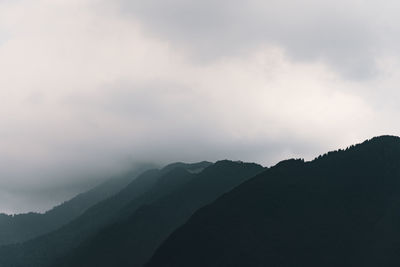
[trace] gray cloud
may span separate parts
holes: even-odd
[[[243,1],[208,0],[204,1],[182,1],[178,0],[160,1],[155,0],[145,1],[122,1],[122,14],[131,14],[145,24],[150,31],[167,39],[183,43],[197,59],[214,59],[226,56],[236,56],[251,51],[267,44],[277,45],[284,48],[290,57],[295,60],[308,61],[316,61],[321,60],[330,64],[345,77],[355,79],[368,79],[378,71],[375,62],[378,57],[395,51],[399,43],[398,32],[399,23],[391,9],[396,10],[399,4],[395,1],[388,1],[383,4],[373,1],[317,1],[313,0],[303,1],[261,1],[257,0]]]
[[[15,212],[46,209],[99,182],[111,175],[129,168],[136,162],[153,162],[161,165],[174,161],[237,159],[270,165],[289,157],[303,157],[310,159],[329,150],[349,145],[378,134],[399,134],[400,128],[391,120],[399,116],[397,86],[400,81],[396,35],[398,22],[394,1],[386,3],[350,1],[343,2],[311,1],[294,2],[284,1],[153,1],[106,1],[102,0],[34,1],[0,1],[0,35],[0,67],[0,211]]]

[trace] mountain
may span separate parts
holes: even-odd
[[[207,161],[200,161],[202,162],[192,163],[187,163],[179,162],[173,163],[168,165],[163,168],[164,171],[168,171],[177,168],[183,168],[187,170],[188,172],[193,173],[199,173],[211,165],[212,165],[212,163]]]
[[[10,244],[23,242],[38,236],[55,230],[71,221],[79,216],[90,207],[99,202],[113,195],[122,189],[140,173],[145,169],[141,167],[122,175],[111,178],[92,189],[86,192],[80,194],[70,200],[63,203],[57,206],[43,214],[39,213],[31,213],[11,215],[0,214],[0,246]]]
[[[197,163],[193,169],[191,164],[180,164],[180,168],[172,168],[168,166],[161,170],[154,169],[144,172],[131,182],[123,189],[118,193],[86,210],[83,214],[59,229],[50,233],[31,240],[22,244],[5,246],[0,248],[0,266],[46,266],[56,259],[62,256],[75,247],[84,240],[95,234],[101,229],[107,225],[128,215],[124,213],[134,212],[137,208],[146,203],[164,195],[190,180],[193,175],[190,171],[200,169]],[[212,163],[202,162],[204,168]]]
[[[158,249],[146,267],[215,266],[284,266],[400,266],[400,137],[384,136],[368,140],[363,143],[346,149],[328,153],[310,162],[299,160],[290,160],[282,162],[237,187],[211,204],[199,210],[181,227],[174,231]]]
[[[151,256],[157,247],[174,230],[181,225],[199,208],[211,202],[224,193],[264,170],[261,166],[256,164],[227,161],[220,161],[194,176],[188,183],[155,201],[143,205],[127,218],[107,227],[91,238],[82,243],[79,247],[71,252],[68,257],[59,259],[53,266],[142,266]],[[164,183],[161,188],[166,188]]]

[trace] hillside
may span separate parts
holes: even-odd
[[[220,161],[207,168],[181,187],[167,195],[155,201],[142,206],[127,218],[105,228],[92,238],[85,241],[67,257],[55,262],[53,266],[143,266],[147,262],[158,246],[171,232],[181,225],[199,208],[211,202],[221,195],[248,179],[265,170],[258,164],[224,161]]]
[[[40,213],[31,213],[12,215],[0,214],[0,246],[10,244],[23,242],[33,238],[55,230],[71,221],[85,212],[88,208],[105,199],[110,197],[120,191],[136,177],[141,172],[145,170],[142,168],[138,168],[137,170],[133,170],[125,174],[111,178],[92,189],[86,192],[80,194],[70,200],[63,203],[42,214]]]
[[[191,179],[195,175],[189,172],[193,167],[189,164],[181,164],[176,168],[171,168],[168,166],[161,170],[154,169],[145,172],[140,175],[118,193],[107,199],[102,201],[86,210],[83,214],[64,226],[57,230],[19,245],[15,245],[5,246],[0,248],[0,266],[46,266],[72,249],[76,247],[85,239],[96,234],[100,229],[113,222],[128,216],[126,213],[133,212],[139,207],[144,204],[167,194]],[[204,167],[208,166],[212,163],[204,162]],[[195,164],[196,170],[200,167]]]
[[[381,136],[344,150],[329,153],[310,162],[299,160],[291,160],[283,162],[253,178],[221,197],[213,203],[197,211],[188,222],[174,232],[160,247],[146,267],[191,266],[281,266],[400,266],[400,260],[400,170],[400,138],[390,136]]]

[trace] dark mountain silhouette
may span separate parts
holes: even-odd
[[[123,212],[132,213],[139,207],[144,204],[167,194],[188,181],[195,175],[190,172],[194,169],[197,171],[202,165],[204,169],[212,163],[204,162],[193,166],[190,164],[179,164],[180,168],[172,168],[168,166],[161,170],[154,169],[145,172],[136,178],[117,194],[91,207],[80,216],[58,230],[31,240],[20,245],[15,245],[5,246],[0,248],[0,266],[46,266],[75,247],[84,240],[95,234],[106,225],[123,218],[128,215]]]
[[[174,232],[159,248],[146,266],[150,267],[211,266],[362,266],[400,266],[400,137],[382,136],[344,150],[329,153],[310,162],[299,160],[289,160],[281,163],[244,183],[221,197],[211,204],[197,211],[188,222]]]
[[[79,216],[90,207],[99,202],[117,193],[133,180],[140,172],[144,171],[147,166],[143,166],[122,175],[111,178],[92,189],[84,193],[78,195],[70,200],[65,202],[42,214],[40,213],[31,213],[11,215],[0,214],[0,246],[3,245],[23,242],[38,236],[55,230],[71,221]]]
[[[85,241],[67,257],[59,259],[53,266],[142,266],[151,256],[160,243],[175,229],[182,224],[199,208],[213,201],[220,195],[264,170],[260,165],[240,162],[220,161],[209,167],[197,175],[186,184],[167,195],[155,201],[142,206],[127,218],[104,229],[95,236]]]

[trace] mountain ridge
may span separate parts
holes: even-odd
[[[81,193],[70,199],[58,205],[43,213],[32,212],[19,214],[9,215],[0,213],[0,246],[11,244],[20,243],[55,230],[78,217],[89,208],[99,202],[111,196],[121,190],[138,175],[148,167],[144,166],[130,171],[124,174],[116,176],[105,181],[85,192]]]
[[[142,206],[126,220],[109,226],[101,231],[92,239],[83,244],[76,250],[72,252],[69,258],[61,258],[51,266],[108,266],[112,265],[121,266],[142,266],[148,259],[161,241],[165,239],[169,233],[186,221],[196,209],[211,202],[217,197],[265,169],[261,166],[253,163],[245,163],[222,160],[206,168],[186,184],[160,199]]]
[[[222,196],[212,203],[200,209],[182,226],[169,236],[157,250],[145,267],[214,266],[380,266],[396,266],[400,264],[399,247],[396,242],[400,239],[400,216],[397,211],[400,207],[400,138],[393,136],[379,136],[344,150],[333,151],[311,161],[294,160],[282,162],[249,180]]]
[[[155,169],[145,171],[116,194],[107,199],[100,202],[91,207],[80,216],[57,230],[41,236],[19,245],[0,247],[0,266],[26,266],[29,262],[29,266],[47,266],[50,262],[74,247],[82,240],[94,234],[103,227],[112,222],[120,217],[119,211],[131,202],[132,206],[129,211],[132,212],[149,199],[144,195],[165,175],[175,175],[188,176],[194,175],[185,170],[185,168],[191,168],[191,164],[180,164],[178,168],[172,169],[168,168],[159,170]],[[170,190],[163,185],[163,192],[159,191],[151,192],[159,197]],[[176,184],[183,183],[187,180],[170,179],[171,183]],[[133,205],[131,201],[136,201],[137,203]],[[207,166],[211,163],[203,163]]]

